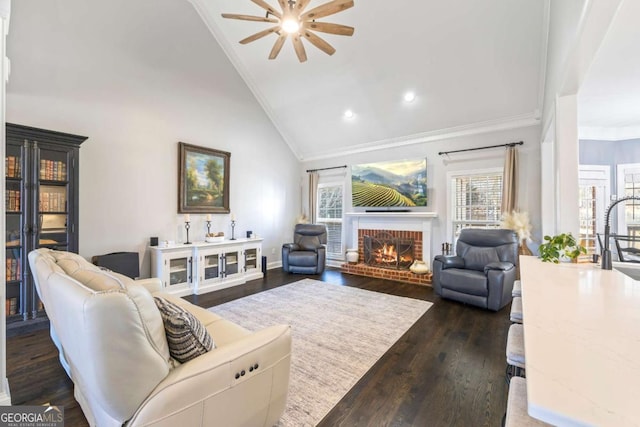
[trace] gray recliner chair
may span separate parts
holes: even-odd
[[[433,263],[433,286],[436,294],[444,298],[455,300],[495,311],[499,310],[511,301],[513,284],[516,278],[516,268],[518,260],[518,241],[516,233],[512,230],[500,229],[463,229],[456,244],[456,256],[437,255]]]
[[[326,262],[326,254],[327,230],[325,224],[296,224],[294,231],[294,243],[284,244],[282,248],[282,258],[283,270],[286,272],[308,274],[321,274],[324,270]]]

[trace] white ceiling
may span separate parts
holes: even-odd
[[[266,59],[276,38],[273,34],[248,45],[240,45],[237,41],[265,28],[271,24],[222,19],[222,12],[265,16],[263,10],[249,0],[72,0],[21,0],[14,2],[7,50],[13,66],[8,92],[22,96],[86,96],[101,102],[123,103],[123,99],[135,98],[150,69],[168,75],[178,84],[194,91],[197,87],[224,86],[225,79],[239,78],[225,62],[224,50],[298,159],[308,160],[373,149],[391,144],[410,143],[481,129],[502,129],[535,124],[540,113],[544,63],[544,1],[533,0],[355,0],[354,8],[320,20],[356,27],[353,38],[318,33],[338,50],[331,57],[305,42],[308,62],[299,63],[288,41],[275,61]],[[133,81],[118,79],[120,70],[130,70],[141,77]],[[403,94],[410,89],[418,95],[411,104],[403,103]],[[355,117],[349,121],[342,116],[346,109],[354,110]],[[194,8],[194,5],[216,38],[210,36]],[[144,100],[142,105],[168,101],[159,96],[157,100]],[[324,1],[311,0],[310,9]],[[265,0],[276,7],[276,0]]]
[[[628,0],[623,3],[614,20],[580,89],[578,100],[579,104],[579,122],[581,139],[595,139],[616,140],[640,138],[640,27],[638,23],[640,16],[640,2]]]
[[[191,0],[217,39],[296,155],[305,160],[364,150],[398,141],[424,140],[428,136],[449,133],[472,127],[521,125],[523,121],[533,122],[539,114],[543,49],[543,2],[527,0],[424,0],[420,1],[356,0],[353,8],[319,20],[356,27],[354,37],[319,34],[337,49],[336,53],[330,57],[304,41],[308,57],[308,62],[299,63],[288,40],[278,58],[272,61],[267,58],[277,36],[273,34],[247,45],[240,45],[238,41],[274,24],[223,19],[220,13],[233,13],[264,16],[264,11],[249,0]],[[403,103],[403,94],[410,90],[418,95],[412,104]],[[353,119],[344,119],[343,114],[348,108],[356,114]],[[323,4],[321,0],[312,0],[308,8]],[[279,10],[276,0],[267,0],[275,8]]]

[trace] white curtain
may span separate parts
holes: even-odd
[[[309,198],[308,202],[309,216],[309,222],[313,224],[316,222],[317,208],[317,191],[318,185],[319,175],[317,171],[312,171],[308,173],[309,177],[309,183],[308,194]]]
[[[503,176],[502,211],[504,213],[510,213],[516,209],[518,184],[517,179],[518,170],[517,151],[516,146],[510,146],[506,148]]]

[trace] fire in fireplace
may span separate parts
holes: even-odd
[[[411,239],[403,239],[397,238],[387,232],[382,232],[374,236],[365,235],[363,241],[364,260],[367,265],[384,268],[403,270],[409,268],[414,260],[414,241]]]

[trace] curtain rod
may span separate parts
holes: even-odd
[[[520,142],[515,142],[490,146],[481,147],[465,149],[451,151],[445,152],[439,152],[438,155],[447,155],[447,154],[463,152],[479,150],[495,148],[502,147],[513,147],[517,145],[522,145],[525,143],[522,141],[518,141]]]
[[[306,170],[307,173],[320,171],[327,170],[345,168],[347,168],[347,165],[342,165],[344,166],[329,167],[316,169],[312,169]]]

